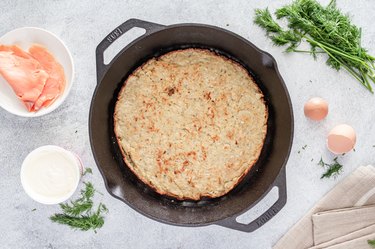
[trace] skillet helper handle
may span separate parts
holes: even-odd
[[[156,31],[163,29],[166,26],[158,24],[137,19],[130,19],[125,22],[117,27],[104,38],[96,48],[96,61],[97,79],[97,83],[99,83],[111,64],[111,61],[107,66],[104,62],[104,51],[117,39],[133,28],[137,27],[138,28],[143,28],[147,32],[139,37],[144,37]]]
[[[278,199],[272,206],[256,219],[247,224],[240,223],[236,221],[237,217],[233,217],[220,221],[215,224],[228,228],[245,232],[252,232],[256,230],[262,226],[272,218],[283,208],[286,203],[287,197],[286,183],[286,179],[285,166],[281,170],[274,183],[263,197],[266,196],[273,187],[276,186],[278,187]]]

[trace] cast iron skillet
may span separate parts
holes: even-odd
[[[285,85],[277,69],[276,63],[273,57],[267,53],[260,50],[247,40],[231,32],[217,27],[199,24],[182,24],[166,26],[135,19],[130,19],[111,32],[98,46],[96,50],[97,76],[97,86],[93,96],[90,111],[89,124],[90,142],[95,159],[109,193],[144,215],[155,220],[169,224],[187,226],[200,226],[215,224],[242,231],[251,232],[257,229],[279,212],[286,202],[286,189],[285,166],[289,155],[293,137],[293,118],[291,102]],[[179,201],[158,194],[146,186],[128,169],[124,163],[113,133],[113,115],[114,105],[119,91],[125,78],[136,68],[151,57],[160,55],[169,51],[187,47],[194,47],[207,48],[231,58],[242,64],[253,75],[264,94],[269,110],[268,134],[258,162],[236,188],[223,197],[198,201]],[[275,185],[278,189],[278,200],[259,217],[247,224],[237,223],[236,217],[248,210],[261,200]],[[119,37],[134,27],[145,28],[146,33],[122,49],[107,66],[103,61],[103,52]]]

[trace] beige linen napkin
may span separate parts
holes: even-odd
[[[313,228],[312,215],[319,212],[336,209],[347,208],[365,205],[375,204],[375,168],[369,165],[370,166],[362,166],[357,169],[350,175],[340,182],[327,194],[300,220],[279,240],[273,248],[276,249],[299,249],[308,248],[314,246]]]
[[[340,209],[322,212],[317,213],[312,215],[313,226],[314,244],[317,245],[334,239],[364,228],[369,226],[375,224],[375,204],[370,206],[356,207],[352,208]]]
[[[354,239],[363,237],[367,235],[374,234],[375,232],[375,225],[372,225],[359,230],[358,230],[340,237],[334,239],[329,241],[310,248],[308,249],[321,249],[329,247],[335,245],[339,244],[343,244],[345,242],[350,241]],[[369,239],[374,239],[375,237],[375,236],[374,236]]]
[[[372,248],[368,245],[367,240],[373,239],[375,237],[375,233],[373,233],[359,238],[348,241],[342,243],[327,247],[324,248],[326,249],[368,249]]]

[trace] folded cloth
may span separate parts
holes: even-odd
[[[312,215],[316,213],[335,209],[348,208],[356,206],[368,205],[375,204],[375,168],[369,165],[370,166],[362,166],[358,168],[351,174],[339,183],[327,194],[299,221],[279,240],[273,248],[276,249],[299,249],[308,248],[314,246],[313,226]]]
[[[373,233],[359,238],[348,241],[342,243],[327,247],[324,248],[326,249],[368,249],[372,248],[368,245],[367,241],[372,239],[375,237],[375,233]]]
[[[370,206],[366,206],[341,209],[326,211],[317,213],[312,215],[313,226],[314,244],[317,245],[334,239],[375,224],[375,204]]]
[[[367,235],[370,235],[375,233],[375,225],[372,225],[359,230],[358,230],[340,237],[336,238],[324,243],[308,248],[311,249],[320,249],[327,248],[334,245],[339,244],[359,238],[363,237]],[[375,239],[375,236],[369,238],[370,240]],[[368,245],[366,245],[367,247],[365,248],[368,248]]]

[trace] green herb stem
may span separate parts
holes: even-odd
[[[333,159],[333,163],[325,163],[321,157],[320,161],[318,163],[321,167],[326,168],[326,171],[322,174],[321,179],[325,178],[336,177],[341,173],[343,166],[338,162],[338,158],[337,157]]]
[[[364,86],[371,92],[372,92],[371,86],[367,85],[363,80],[362,78],[358,76],[356,72],[352,69],[344,62],[340,60],[330,53],[330,51],[326,50],[326,48],[325,47],[321,47],[330,57],[339,63],[355,78]]]
[[[109,211],[104,204],[100,203],[98,206],[96,212],[92,211],[93,207],[93,201],[92,199],[96,191],[91,183],[87,182],[85,185],[85,189],[81,189],[81,197],[69,203],[64,203],[60,204],[61,210],[62,208],[62,213],[52,215],[50,218],[53,222],[70,226],[71,228],[86,231],[90,229],[94,230],[103,226],[104,222],[104,218],[103,213],[107,213]]]
[[[302,53],[310,53],[311,55],[312,52],[308,50],[303,50],[293,49],[293,52]],[[313,52],[316,53],[326,53],[323,51],[315,51],[317,52]]]
[[[331,0],[327,7],[323,7],[315,0],[296,0],[289,4],[275,11],[277,19],[285,18],[288,22],[288,29],[284,29],[273,19],[271,14],[268,9],[260,10],[256,10],[254,22],[265,30],[275,45],[280,46],[287,45],[286,52],[291,52],[310,53],[315,59],[317,53],[325,53],[328,55],[327,64],[339,71],[342,67],[371,92],[373,92],[370,81],[375,83],[375,57],[368,54],[366,50],[361,46],[361,42],[362,30],[351,23],[349,17],[343,14],[337,9],[335,0]],[[308,42],[311,46],[310,51],[296,49],[303,41]],[[317,52],[317,47],[321,50]]]

